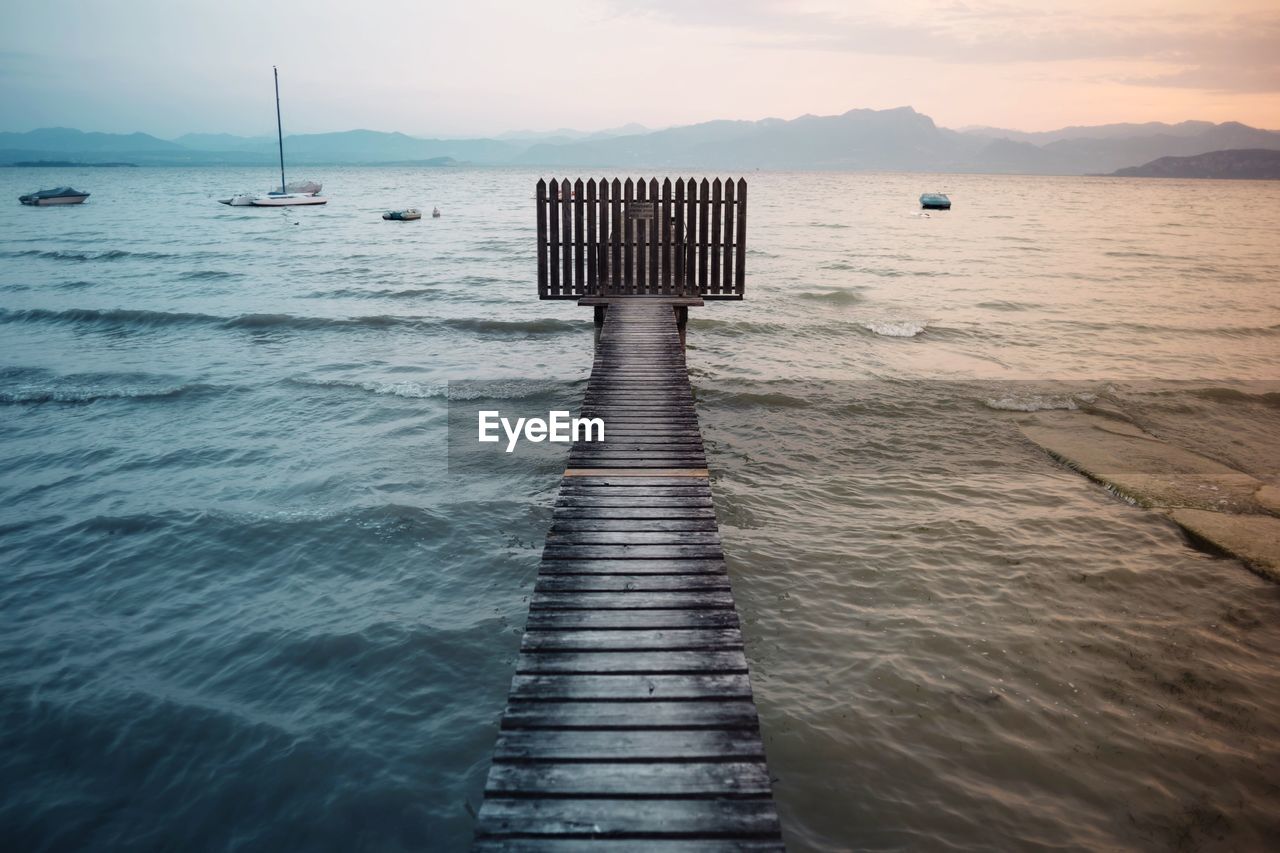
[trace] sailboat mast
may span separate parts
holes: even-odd
[[[280,159],[281,185],[280,193],[284,193],[288,190],[285,178],[283,150],[282,124],[281,119],[278,77],[278,71],[277,67],[273,66],[273,73],[275,86],[279,155]]]

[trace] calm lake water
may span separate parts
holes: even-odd
[[[591,312],[536,299],[531,172],[495,169],[311,169],[333,200],[325,208],[282,211],[224,208],[213,198],[269,185],[270,170],[191,169],[0,170],[0,199],[63,182],[94,193],[82,208],[0,208],[0,835],[11,850],[462,850],[468,845],[557,483],[557,460],[515,464],[498,458],[463,479],[447,470],[448,381],[494,378],[519,405],[542,406],[579,394],[591,363]],[[751,173],[747,301],[696,308],[688,330],[689,358],[779,806],[791,850],[1256,850],[1280,844],[1280,589],[1230,559],[1193,549],[1163,516],[1132,506],[1051,460],[1016,429],[1029,410],[1102,407],[1275,484],[1280,474],[1280,184],[1023,177]],[[412,204],[445,212],[438,221],[383,223],[381,210]],[[954,211],[918,216],[915,197],[934,188],[952,193]]]

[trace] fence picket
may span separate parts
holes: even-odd
[[[572,290],[576,294],[584,292],[585,280],[584,273],[585,269],[584,207],[584,187],[582,178],[575,180],[573,200],[574,210],[574,282]]]
[[[573,292],[573,267],[572,250],[573,246],[572,191],[569,180],[565,178],[560,183],[560,205],[562,221],[560,256],[563,271],[562,280],[562,293],[569,294]]]
[[[558,297],[562,295],[560,287],[559,270],[559,219],[558,210],[559,182],[554,179],[549,183],[548,202],[548,270],[549,274],[548,291],[552,297]]]
[[[622,222],[621,204],[622,188],[620,180],[616,178],[612,181],[611,193],[612,225],[610,240],[611,240],[610,293],[622,293],[622,258],[621,254]]]
[[[710,186],[707,179],[703,178],[699,186],[699,198],[698,263],[698,290],[705,293],[707,289],[708,222]]]
[[[598,274],[597,209],[596,183],[594,178],[587,181],[585,190],[586,194],[586,278],[584,294],[593,294],[597,292],[599,278]]]
[[[724,202],[723,277],[717,284],[719,294],[730,295],[734,293],[734,282],[733,275],[734,257],[733,244],[735,236],[735,215],[736,211],[735,182],[731,179],[726,179],[724,186],[725,197]]]
[[[709,280],[703,288],[704,292],[716,294],[720,293],[720,254],[721,222],[723,214],[722,193],[722,184],[720,178],[716,178],[712,185],[711,231],[709,248],[710,262],[710,271]]]
[[[538,289],[540,298],[549,298],[547,262],[546,183],[544,179],[539,179],[536,189],[537,245],[538,245],[537,258]]]
[[[648,236],[649,224],[642,216],[637,216],[634,225],[636,252],[634,285],[637,290],[643,292],[647,273],[647,262],[646,241]],[[636,184],[636,212],[640,211],[647,202],[646,183],[643,179],[639,179]]]
[[[747,197],[747,183],[744,177],[738,181],[737,202],[737,227],[736,250],[736,280],[734,292],[738,298],[742,298],[745,291],[745,257],[746,235]]]

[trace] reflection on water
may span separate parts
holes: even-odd
[[[450,476],[447,389],[459,379],[555,380],[578,388],[590,365],[592,317],[573,305],[535,301],[531,188],[537,176],[517,170],[326,169],[327,208],[269,212],[221,207],[212,198],[264,183],[255,170],[102,169],[62,175],[95,195],[80,209],[0,208],[0,534],[6,570],[0,585],[0,829],[20,848],[465,849],[555,488],[554,464],[512,464],[493,454]],[[1273,483],[1277,481],[1280,330],[1280,187],[1262,184],[946,175],[953,212],[920,218],[914,199],[939,176],[753,173],[747,301],[699,308],[689,323],[689,354],[780,807],[791,849],[1254,849],[1277,845],[1280,592],[1233,561],[1190,548],[1172,525],[1060,467],[1019,435],[1015,421],[1029,411],[1095,407]],[[388,224],[380,212],[407,204],[441,207],[441,220]],[[27,192],[28,170],[0,170],[0,191]]]

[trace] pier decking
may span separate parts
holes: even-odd
[[[706,460],[672,300],[639,296],[609,301],[581,414],[605,419],[605,442],[574,444],[553,513],[522,645],[478,819],[475,850],[715,851],[783,849],[739,626],[712,503]]]

